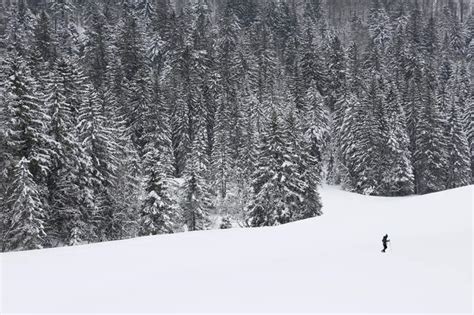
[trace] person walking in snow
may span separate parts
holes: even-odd
[[[384,247],[382,251],[383,252],[385,253],[387,248],[387,243],[391,241],[388,239],[388,235],[386,234],[383,238],[382,240],[383,246]]]

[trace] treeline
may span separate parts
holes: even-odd
[[[328,24],[326,5],[320,0],[306,0],[302,10],[292,1],[231,1],[216,13],[211,11],[206,0],[198,0],[177,11],[168,0],[145,1],[80,1],[58,0],[41,7],[29,7],[24,0],[7,10],[0,48],[0,211],[2,250],[21,250],[209,228],[213,215],[224,217],[221,226],[227,228],[237,221],[246,226],[276,225],[320,215],[322,206],[317,189],[323,179],[360,193],[394,196],[432,192],[469,184],[472,180],[473,122],[474,109],[469,67],[473,55],[474,17],[462,21],[448,5],[440,15],[425,16],[417,5],[399,1],[387,8],[382,1],[373,0],[368,24],[353,15],[349,34]]]

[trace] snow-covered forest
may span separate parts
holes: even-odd
[[[377,196],[399,196],[430,193],[472,184],[474,165],[474,93],[473,89],[474,17],[469,1],[432,1],[380,0],[362,1],[286,0],[185,1],[157,0],[70,0],[38,1],[3,1],[0,12],[0,227],[2,251],[24,250],[121,239],[147,235],[218,228],[278,225],[323,214],[318,188],[324,182],[343,186],[345,190]]]

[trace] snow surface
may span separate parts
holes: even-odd
[[[322,217],[271,228],[222,230],[176,234],[73,247],[1,254],[2,295],[0,313],[27,312],[61,313],[74,312],[248,312],[409,312],[414,313],[471,312],[472,284],[472,210],[473,186],[429,195],[398,198],[368,197],[341,191],[334,187],[324,187],[321,192],[325,211]],[[381,239],[386,232],[392,241],[388,254],[381,254]]]

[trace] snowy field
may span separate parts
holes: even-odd
[[[75,247],[1,254],[1,313],[135,312],[352,312],[471,313],[472,283],[472,208],[473,186],[430,195],[401,198],[386,198],[362,196],[327,187],[321,191],[325,213],[322,217],[272,228],[222,230],[177,234]],[[381,238],[387,232],[393,245],[385,255],[381,253]]]

